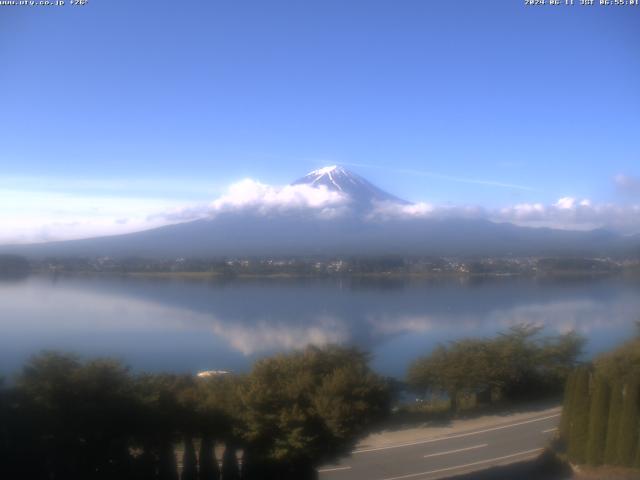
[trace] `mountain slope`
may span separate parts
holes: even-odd
[[[301,185],[305,184],[314,187],[325,186],[329,191],[334,191],[348,195],[353,204],[363,207],[369,207],[376,202],[391,202],[405,204],[410,203],[384,191],[372,184],[362,177],[342,167],[334,165],[316,170],[309,173],[300,179],[292,183],[292,185]]]
[[[638,247],[640,239],[636,237],[624,237],[602,230],[585,232],[521,227],[506,223],[500,224],[480,219],[448,218],[408,218],[399,216],[382,219],[369,214],[380,204],[396,204],[401,207],[411,204],[385,192],[361,177],[341,167],[333,166],[314,171],[292,184],[320,187],[325,191],[339,192],[348,199],[348,207],[337,216],[322,216],[322,208],[260,208],[255,205],[216,212],[211,218],[182,223],[125,235],[31,245],[0,246],[0,253],[15,253],[33,257],[60,256],[225,257],[234,256],[367,255],[384,254],[449,256],[604,255],[629,252]]]
[[[58,256],[83,256],[200,257],[316,255],[367,255],[388,254],[454,256],[518,256],[607,255],[626,251],[630,246],[616,235],[602,235],[601,231],[581,232],[519,227],[509,224],[498,224],[483,220],[455,219],[401,220],[385,222],[368,222],[352,216],[328,221],[304,215],[281,215],[269,217],[247,213],[224,215],[211,220],[201,220],[125,235],[33,245],[24,245],[0,248],[0,252],[9,252],[35,257]]]

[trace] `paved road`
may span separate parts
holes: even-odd
[[[524,460],[537,456],[552,437],[555,431],[560,417],[558,412],[529,418],[511,423],[505,423],[450,435],[446,437],[413,442],[404,444],[357,450],[337,464],[323,467],[319,471],[321,480],[433,480],[463,473]]]

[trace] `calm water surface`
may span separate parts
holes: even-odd
[[[29,355],[43,349],[63,349],[89,356],[115,356],[136,369],[190,372],[207,369],[246,371],[255,359],[276,352],[329,343],[355,344],[373,353],[373,367],[383,374],[401,376],[412,359],[431,350],[438,343],[469,336],[488,336],[522,322],[541,323],[552,333],[576,329],[588,337],[588,354],[608,349],[632,335],[640,315],[640,281],[618,278],[580,279],[541,279],[512,278],[504,279],[387,280],[321,279],[202,281],[108,277],[29,276],[23,280],[0,280],[0,374],[15,372]]]

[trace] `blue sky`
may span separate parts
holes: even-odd
[[[640,7],[525,7],[521,1],[451,2],[421,1],[210,1],[190,2],[91,0],[86,7],[0,7],[0,219],[22,232],[15,241],[33,240],[32,232],[57,223],[76,224],[75,231],[41,234],[40,239],[89,235],[80,227],[89,217],[104,216],[104,233],[139,220],[160,209],[183,208],[215,199],[232,183],[246,177],[281,186],[315,168],[334,163],[346,165],[383,188],[410,200],[434,204],[477,205],[494,210],[520,204],[552,204],[562,197],[626,206],[638,204],[640,168]]]

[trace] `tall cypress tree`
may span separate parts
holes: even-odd
[[[619,430],[617,449],[618,453],[617,458],[617,463],[622,466],[631,467],[635,459],[636,447],[638,443],[638,422],[639,418],[638,405],[640,398],[640,385],[638,378],[634,378],[626,383],[623,394],[622,414],[621,423]]]
[[[199,480],[220,480],[220,472],[218,462],[214,450],[214,443],[209,435],[205,435],[202,439],[200,448],[199,463]]]
[[[260,460],[256,454],[255,449],[247,446],[243,449],[241,475],[241,480],[273,480],[273,473],[267,464]]]
[[[176,461],[174,449],[170,439],[164,439],[161,444],[159,449],[159,453],[158,476],[159,480],[178,480],[178,477]]]
[[[184,439],[183,466],[181,477],[181,480],[197,480],[197,461],[195,449],[193,443],[192,437],[187,435]]]
[[[148,440],[144,442],[143,449],[143,453],[134,460],[133,468],[134,472],[134,478],[137,480],[144,480],[155,479],[158,465],[157,458],[153,447]]]
[[[591,374],[587,367],[582,367],[577,370],[573,398],[571,406],[568,448],[568,455],[570,460],[578,464],[585,463],[586,457],[587,440],[588,440],[590,400],[589,393],[589,382]]]
[[[240,473],[236,455],[236,450],[233,444],[227,441],[223,455],[222,473],[221,478],[223,480],[240,480]]]
[[[575,386],[576,372],[572,371],[568,377],[565,386],[563,404],[562,415],[559,428],[560,436],[564,442],[568,442],[569,433],[570,417],[572,409],[571,406],[572,404]]]
[[[243,449],[241,476],[241,480],[281,480],[285,478],[286,470],[282,463],[265,458],[262,453],[260,448],[255,445],[245,445]]]
[[[596,375],[594,379],[594,387],[592,396],[590,412],[588,440],[586,458],[587,463],[593,465],[600,465],[604,462],[604,457],[607,429],[607,424],[609,413],[610,389],[607,380],[601,375]]]
[[[619,431],[621,422],[622,405],[623,401],[622,393],[623,387],[620,381],[615,381],[611,387],[611,395],[609,405],[609,415],[607,425],[607,430],[605,450],[604,463],[610,465],[614,465],[617,463]]]

